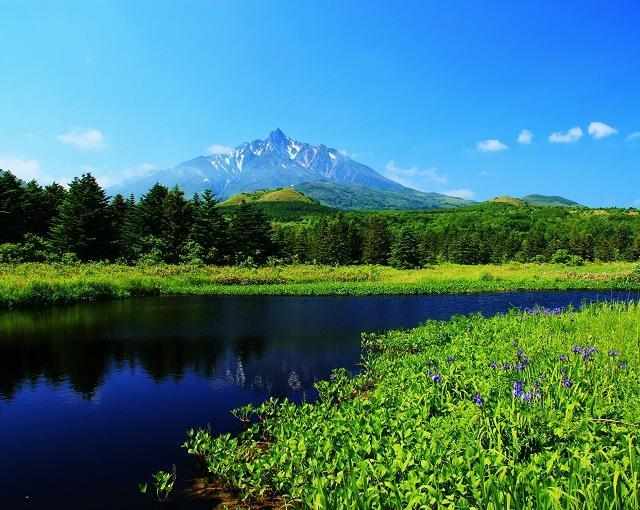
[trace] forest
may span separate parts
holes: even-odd
[[[111,261],[127,264],[150,263],[196,263],[220,265],[261,265],[273,260],[285,264],[304,263],[334,265],[376,264],[404,268],[416,268],[444,262],[460,264],[500,264],[506,262],[547,262],[575,265],[588,261],[637,261],[640,257],[640,213],[634,209],[590,209],[583,207],[551,207],[517,206],[504,203],[486,203],[448,210],[420,211],[342,212],[312,204],[310,215],[305,213],[305,207],[283,203],[268,205],[243,201],[233,206],[222,206],[210,190],[190,198],[180,189],[156,184],[139,198],[117,195],[111,198],[89,172],[75,178],[65,188],[57,184],[42,186],[34,181],[25,183],[10,172],[0,170],[0,262]]]

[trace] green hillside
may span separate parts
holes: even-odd
[[[504,203],[521,207],[523,207],[527,204],[522,200],[514,197],[508,196],[499,196],[487,201],[487,202],[492,203]]]
[[[328,207],[292,188],[280,188],[272,190],[264,190],[242,193],[236,195],[226,200],[219,205],[230,212],[236,206],[245,201],[252,203],[271,220],[285,222],[296,221],[309,216],[319,216],[328,214],[332,214],[336,211]]]
[[[580,204],[576,202],[566,198],[559,196],[550,196],[535,194],[531,194],[520,199],[525,203],[529,205],[544,206],[580,206]]]
[[[386,191],[376,190],[364,186],[352,184],[339,184],[328,181],[313,181],[296,185],[295,189],[329,207],[345,210],[425,210],[458,207],[472,204],[473,202],[436,193],[428,193],[406,188],[400,190]]]

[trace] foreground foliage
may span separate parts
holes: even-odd
[[[209,265],[141,265],[135,266],[100,263],[46,263],[0,264],[0,307],[42,305],[166,294],[233,295],[358,295],[433,294],[520,290],[612,289],[635,291],[640,290],[640,276],[634,263],[595,263],[573,268],[564,265],[542,264],[518,264],[475,266],[444,264],[427,269],[403,270],[380,266],[350,266],[342,267],[310,265],[249,267],[224,267]]]
[[[238,437],[223,435],[215,437],[205,430],[191,431],[185,445],[189,452],[202,458],[217,483],[237,486],[249,501],[263,498],[316,509],[415,508],[611,509],[640,507],[640,381],[639,377],[640,309],[635,303],[588,307],[582,312],[538,309],[512,312],[495,318],[457,317],[449,322],[430,322],[414,330],[362,336],[365,354],[363,374],[351,378],[344,370],[336,371],[331,381],[318,383],[319,400],[298,406],[286,401],[271,400],[255,409],[248,405],[235,414],[251,425]]]

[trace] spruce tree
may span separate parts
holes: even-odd
[[[126,199],[121,194],[117,194],[113,198],[110,205],[113,228],[114,242],[114,255],[116,258],[124,256],[125,249],[123,236],[127,211],[129,205]]]
[[[186,255],[185,246],[192,226],[193,218],[193,213],[191,203],[186,200],[183,192],[177,185],[169,191],[164,201],[163,216],[161,235],[162,256],[166,262],[177,263]]]
[[[271,226],[266,216],[254,205],[246,201],[242,201],[240,205],[236,208],[230,223],[230,236],[236,262],[244,262],[250,258],[259,263],[264,262],[272,253]]]
[[[192,201],[194,218],[189,238],[197,246],[197,255],[199,259],[208,264],[220,264],[224,262],[226,257],[229,253],[229,226],[227,221],[220,210],[217,202],[211,190],[206,189],[201,199],[196,193]]]
[[[0,243],[17,242],[21,239],[24,232],[23,216],[24,212],[24,189],[22,181],[10,172],[6,171],[0,170]]]
[[[416,239],[411,229],[405,227],[401,232],[393,245],[390,262],[393,267],[405,269],[410,269],[419,267],[419,252]]]
[[[55,247],[61,252],[73,252],[80,260],[98,260],[111,258],[113,254],[113,225],[111,215],[111,209],[105,192],[89,172],[71,182],[67,193],[52,227],[52,240]]]
[[[140,226],[140,221],[139,206],[136,202],[134,195],[132,193],[126,200],[125,212],[120,230],[119,237],[120,241],[118,249],[120,257],[130,262],[138,261],[143,253],[144,247],[144,239],[142,235],[142,230]]]
[[[392,237],[385,217],[381,215],[372,215],[369,219],[369,221],[365,231],[363,243],[363,262],[370,264],[374,264],[387,265],[390,254]]]
[[[141,199],[138,208],[138,223],[139,233],[141,237],[150,237],[161,238],[164,228],[165,200],[169,193],[168,187],[155,183]]]

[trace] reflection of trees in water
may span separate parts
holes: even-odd
[[[11,400],[21,386],[28,384],[35,385],[43,378],[49,385],[56,386],[68,383],[71,389],[87,399],[93,398],[97,390],[113,370],[141,367],[157,384],[167,380],[180,381],[188,373],[195,373],[210,379],[218,377],[241,388],[262,391],[279,396],[286,396],[314,383],[308,367],[300,367],[301,360],[297,360],[294,353],[271,352],[266,358],[268,338],[258,336],[242,336],[228,341],[207,336],[178,336],[138,339],[115,339],[75,334],[70,335],[50,334],[35,336],[16,336],[0,340],[0,398]]]
[[[90,400],[112,370],[139,366],[157,383],[170,379],[180,381],[188,370],[210,378],[215,377],[221,345],[216,339],[206,338],[180,337],[138,340],[116,340],[77,338],[62,338],[31,340],[27,338],[12,338],[9,346],[6,341],[0,341],[0,396],[11,400],[19,387],[27,382],[35,385],[41,377],[50,385],[58,386],[67,381],[71,389]]]

